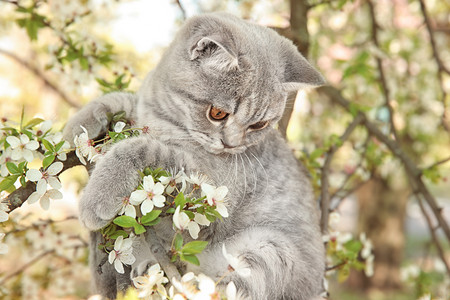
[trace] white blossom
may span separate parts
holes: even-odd
[[[33,151],[39,148],[39,143],[34,140],[30,140],[28,136],[24,134],[20,134],[19,138],[14,136],[9,136],[5,139],[10,145],[12,150],[11,155],[12,160],[21,160],[22,158],[29,162],[33,161],[34,157],[34,153]]]
[[[26,176],[30,181],[37,182],[38,186],[39,184],[43,185],[43,189],[47,190],[47,184],[51,186],[52,188],[56,189],[60,189],[62,186],[57,176],[59,172],[63,169],[63,163],[59,162],[54,162],[45,170],[41,171],[36,169],[30,169],[26,172]]]
[[[136,277],[132,279],[134,286],[138,289],[138,298],[148,298],[155,294],[155,292],[161,292],[165,293],[165,289],[163,285],[168,283],[168,279],[164,276],[164,272],[161,269],[159,264],[155,264],[150,267],[145,275]]]
[[[135,206],[130,203],[130,198],[128,197],[124,197],[121,209],[118,214],[119,215],[124,215],[129,216],[133,218],[136,218],[136,211]]]
[[[132,243],[133,243],[131,238],[124,239],[123,236],[119,236],[116,240],[114,245],[114,249],[109,253],[108,260],[110,264],[114,264],[114,266],[117,272],[123,274],[124,272],[123,264],[128,265],[133,264],[136,260],[132,253],[133,248],[132,247]]]
[[[5,254],[7,254],[9,249],[8,245],[7,245],[3,243],[2,242],[3,238],[5,237],[5,233],[0,233],[0,255]]]
[[[1,155],[0,158],[0,166],[1,164],[0,175],[1,177],[5,177],[8,176],[9,172],[7,168],[6,163],[12,160],[11,154],[12,156],[12,149],[10,148],[6,148],[8,149],[3,150]]]
[[[120,121],[116,123],[114,127],[114,131],[117,133],[118,133],[122,132],[123,128],[127,125],[124,122]]]
[[[65,161],[67,158],[67,152],[70,148],[70,144],[66,141],[65,141],[61,148],[56,152],[57,156],[57,158],[61,161]],[[62,132],[57,132],[54,134],[50,135],[45,138],[55,145],[59,144],[63,139],[63,135]]]
[[[248,266],[246,262],[240,258],[234,256],[228,253],[226,249],[225,244],[223,244],[222,251],[222,252],[228,263],[231,268],[236,272],[243,277],[247,277],[251,275],[251,270]]]
[[[160,178],[160,182],[164,185],[166,186],[166,191],[169,195],[170,194],[175,190],[177,184],[181,183],[181,187],[179,191],[179,192],[183,193],[185,191],[186,187],[186,183],[187,177],[184,171],[180,171],[175,176],[171,176],[165,177],[167,176],[161,176]]]
[[[76,154],[82,164],[86,164],[84,157],[87,157],[88,161],[92,161],[94,157],[98,154],[96,149],[93,146],[93,142],[90,138],[89,140],[87,129],[80,125],[83,131],[79,136],[75,136],[74,141],[74,142],[76,149]]]
[[[0,223],[3,222],[7,221],[9,218],[9,214],[6,212],[10,210],[9,209],[7,204],[3,202],[0,202]]]
[[[159,182],[155,183],[152,176],[151,175],[143,177],[143,190],[137,190],[133,192],[130,196],[130,204],[137,205],[141,204],[141,211],[143,215],[147,214],[147,213],[152,211],[154,206],[159,207],[163,207],[165,203],[165,197],[163,194],[165,187]]]
[[[183,231],[188,228],[189,233],[193,239],[197,239],[200,229],[199,225],[195,222],[190,220],[189,216],[184,212],[181,212],[181,206],[178,206],[175,211],[175,212],[173,216],[173,222],[176,228],[181,229],[179,230]]]
[[[47,190],[43,189],[43,184],[39,185],[38,183],[36,192],[34,192],[28,197],[27,201],[29,204],[33,204],[39,200],[40,205],[43,209],[48,210],[50,205],[50,199],[55,200],[62,199],[63,197],[62,193],[59,190],[55,189],[51,189]]]
[[[224,203],[225,197],[226,196],[228,192],[228,188],[225,186],[221,186],[217,188],[213,186],[206,183],[202,183],[201,186],[202,191],[202,195],[207,197],[207,201],[209,205],[213,206],[217,206],[216,207],[217,212],[224,217],[228,217],[228,212],[226,207]]]

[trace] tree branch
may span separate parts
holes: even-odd
[[[445,255],[444,251],[438,237],[437,236],[430,217],[426,211],[421,198],[420,196],[416,194],[416,197],[421,210],[424,216],[431,234],[432,238],[437,250],[438,254],[440,257],[446,268],[447,273],[450,277],[450,268],[446,258]]]
[[[181,4],[180,0],[174,0],[174,2],[178,7],[180,10],[181,11],[183,20],[186,20],[187,16],[186,11],[182,4]]]
[[[321,177],[321,229],[323,234],[326,234],[328,230],[328,221],[330,201],[330,197],[328,189],[329,185],[328,175],[331,163],[333,156],[340,147],[341,146],[334,145],[327,151],[326,158],[324,164],[322,168]],[[341,142],[345,142],[356,128],[363,120],[362,116],[358,115],[347,128],[343,134],[340,138]]]
[[[433,57],[438,67],[438,76],[440,87],[442,94],[442,99],[441,101],[444,107],[442,118],[442,124],[445,129],[450,133],[450,120],[447,114],[447,108],[446,101],[447,95],[446,90],[444,86],[444,82],[443,73],[450,75],[450,71],[443,62],[438,51],[433,31],[424,0],[419,0],[421,10],[426,28],[429,36]]]
[[[393,140],[381,132],[375,124],[371,122],[363,112],[359,111],[358,113],[362,118],[362,122],[369,133],[387,146],[394,156],[400,160],[408,174],[412,186],[416,188],[418,193],[422,195],[427,202],[436,218],[440,227],[442,228],[448,240],[450,241],[450,228],[442,214],[442,208],[439,207],[435,199],[426,186],[421,178],[422,172],[409,157],[400,147],[397,142]],[[349,112],[351,112],[350,107],[350,102],[343,97],[338,90],[330,86],[326,86],[318,89],[319,92],[327,96],[331,101],[344,108]]]
[[[0,49],[0,53],[10,58],[19,64],[23,67],[27,69],[44,82],[45,86],[52,90],[54,92],[65,102],[71,106],[76,108],[80,108],[80,104],[78,103],[58,87],[50,81],[44,73],[35,66],[19,57],[17,55],[2,49]]]
[[[395,126],[393,119],[394,111],[390,101],[390,94],[385,75],[383,67],[383,61],[379,56],[375,56],[381,84],[381,88],[384,98],[385,105],[388,109],[389,113],[389,119],[391,132],[394,134],[395,140],[400,141]],[[372,2],[369,0],[367,1],[369,8],[369,12],[371,20],[372,27],[371,34],[371,38],[376,48],[380,48],[378,37],[378,30],[380,27],[376,20],[375,8]]]

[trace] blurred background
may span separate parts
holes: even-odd
[[[293,41],[301,53],[321,71],[331,86],[291,96],[279,127],[298,157],[308,168],[323,215],[322,226],[324,232],[337,246],[329,248],[328,272],[330,299],[450,299],[450,236],[445,229],[450,220],[450,45],[450,2],[434,0],[238,0],[216,1],[84,0],[26,1],[0,0],[0,115],[2,122],[19,123],[23,111],[26,120],[38,117],[53,121],[55,130],[61,130],[68,118],[82,106],[106,92],[117,90],[136,91],[147,73],[154,67],[185,19],[201,12],[227,11],[250,21],[270,27]],[[89,295],[90,276],[87,264],[87,232],[77,222],[77,197],[88,178],[84,167],[75,167],[61,174],[65,199],[53,201],[47,212],[37,204],[25,204],[11,213],[7,221],[0,223],[0,232],[7,233],[3,243],[9,246],[8,254],[0,254],[0,297],[6,299],[86,299]],[[373,253],[373,263],[346,248],[353,237]]]

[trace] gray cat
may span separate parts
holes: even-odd
[[[245,262],[251,270],[251,276],[243,277],[233,271],[223,280],[222,285],[233,280],[242,296],[252,299],[310,299],[320,294],[325,265],[323,244],[318,223],[318,214],[308,177],[274,126],[282,116],[288,94],[302,88],[322,85],[324,81],[321,75],[308,63],[291,42],[268,29],[223,13],[203,14],[188,20],[177,35],[158,65],[147,77],[137,95],[122,93],[112,93],[92,102],[75,115],[66,125],[65,136],[70,140],[81,131],[80,124],[86,127],[92,138],[105,132],[107,124],[106,113],[124,110],[140,127],[149,126],[149,133],[118,143],[97,163],[80,201],[80,220],[92,233],[91,263],[95,268],[106,256],[95,248],[101,236],[94,231],[106,226],[117,214],[122,204],[122,199],[135,189],[139,178],[138,171],[147,166],[204,173],[217,186],[225,185],[229,188],[228,203],[229,217],[202,229],[199,239],[210,242],[205,251],[199,256],[200,267],[193,270],[217,279],[227,272],[228,264],[222,254],[222,243],[226,245],[227,251]],[[114,298],[117,290],[125,288],[130,282],[129,276],[141,273],[144,266],[155,261],[144,241],[134,252],[137,259],[132,271],[120,276],[108,262],[93,273],[98,291],[107,297]],[[174,233],[168,219],[155,228],[167,251]]]

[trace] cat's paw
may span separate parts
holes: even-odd
[[[78,136],[84,132],[83,127],[88,133],[89,139],[93,139],[98,137],[105,133],[108,127],[108,123],[107,112],[109,111],[107,107],[101,103],[93,102],[88,105],[75,114],[67,123],[63,131],[63,135],[65,140],[71,143],[72,146],[74,146],[74,138]]]

